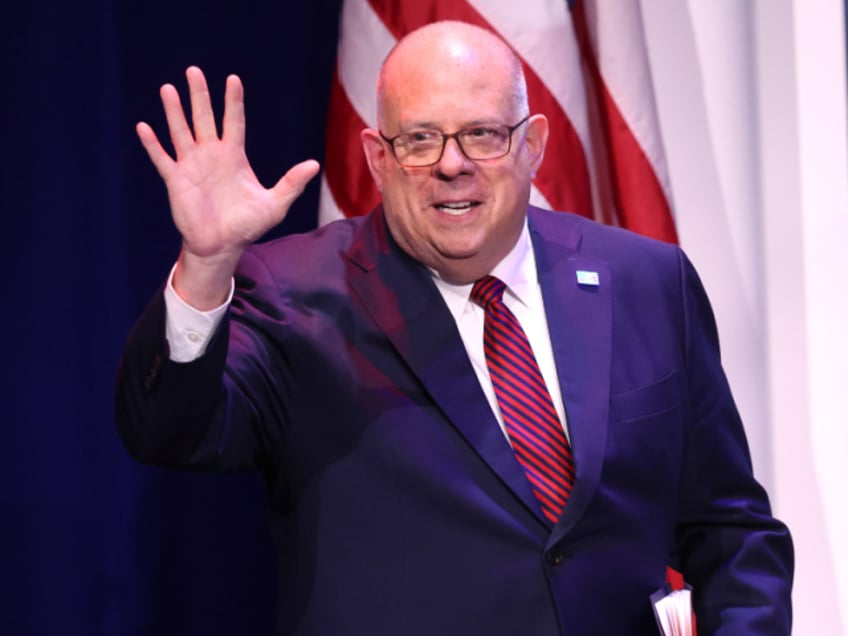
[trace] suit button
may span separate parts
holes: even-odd
[[[545,558],[546,562],[550,565],[556,566],[562,564],[565,559],[565,557],[561,550],[556,547],[545,554]]]

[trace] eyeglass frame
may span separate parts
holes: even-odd
[[[475,159],[469,156],[463,147],[459,137],[459,135],[465,132],[481,126],[482,125],[474,125],[463,128],[453,133],[447,134],[435,129],[424,129],[426,130],[439,133],[442,138],[442,146],[437,159],[431,163],[423,164],[406,164],[401,162],[397,155],[397,152],[394,146],[394,142],[401,137],[417,131],[404,132],[389,138],[383,132],[378,130],[380,137],[388,144],[392,151],[392,155],[400,166],[408,168],[425,168],[430,167],[439,163],[443,157],[446,146],[449,139],[454,139],[461,153],[470,161],[487,161],[502,158],[510,153],[513,133],[522,125],[528,122],[532,115],[528,114],[522,119],[514,125],[510,126],[502,124],[494,124],[503,127],[507,130],[507,147],[504,153],[496,156],[479,159]]]

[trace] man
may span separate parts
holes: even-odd
[[[167,186],[183,249],[163,294],[156,296],[129,339],[118,380],[118,427],[131,453],[145,462],[219,469],[256,467],[267,483],[279,553],[279,634],[656,634],[649,596],[664,584],[666,565],[678,567],[692,587],[700,634],[789,634],[792,546],[787,529],[772,517],[765,494],[752,476],[745,436],[720,366],[712,313],[692,266],[676,248],[566,214],[528,207],[531,179],[543,159],[548,127],[544,115],[530,115],[520,62],[498,38],[476,27],[450,22],[429,25],[401,40],[382,68],[378,85],[378,129],[362,131],[362,145],[384,203],[368,216],[259,246],[248,246],[278,222],[319,166],[310,160],[294,167],[267,191],[256,180],[244,154],[243,88],[234,76],[227,83],[222,137],[218,138],[206,85],[200,69],[188,69],[194,134],[187,124],[173,86],[161,93],[176,154],[168,156],[146,123],[137,132]],[[546,406],[524,418],[524,395],[510,393],[499,330],[526,334],[528,367],[506,369],[525,378]],[[519,428],[524,424],[558,446],[531,450]],[[495,287],[504,301],[482,296]]]

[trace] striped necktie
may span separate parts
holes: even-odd
[[[470,298],[485,309],[484,346],[487,363],[497,399],[513,449],[524,470],[545,515],[552,523],[556,523],[566,503],[573,486],[575,475],[571,449],[528,340],[518,320],[502,301],[506,285],[500,280],[489,275],[474,283]]]

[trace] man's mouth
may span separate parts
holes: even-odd
[[[459,216],[464,214],[481,203],[478,201],[458,201],[456,202],[444,202],[436,203],[435,206],[438,210],[447,214],[455,216]]]

